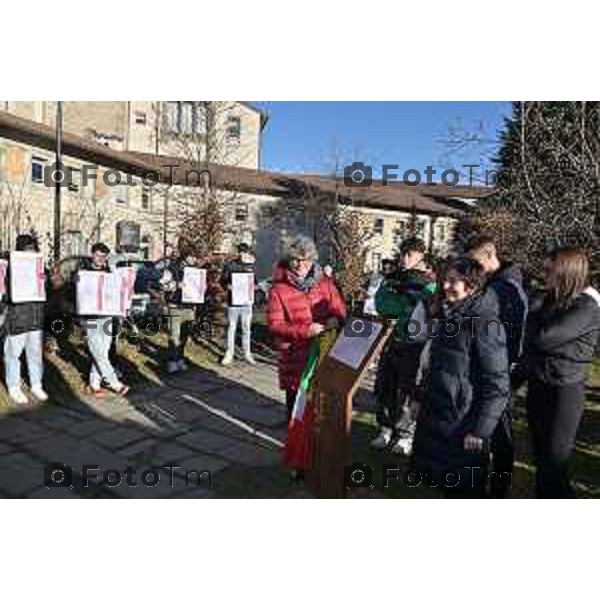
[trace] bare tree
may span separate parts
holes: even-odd
[[[194,249],[200,255],[205,256],[220,251],[228,237],[241,237],[245,232],[242,224],[237,223],[233,217],[236,205],[242,198],[235,186],[235,182],[216,180],[213,176],[209,179],[206,172],[211,170],[211,166],[225,164],[235,166],[239,158],[240,130],[236,121],[235,102],[201,101],[182,103],[187,108],[176,117],[167,112],[163,105],[158,121],[161,132],[161,143],[169,147],[169,156],[178,158],[192,168],[187,177],[189,185],[183,188],[161,187],[161,194],[166,194],[164,205],[167,211],[163,218],[166,235],[175,237]]]

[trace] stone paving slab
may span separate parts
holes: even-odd
[[[28,420],[14,416],[3,419],[0,419],[0,439],[7,442],[19,443],[33,439],[41,439],[50,437],[55,435],[55,431],[28,421]]]
[[[34,459],[23,453],[18,452],[7,455],[0,456],[0,490],[7,493],[13,497],[20,497],[44,484],[44,480],[43,463]]]
[[[111,398],[101,401],[88,398],[62,406],[48,404],[33,407],[16,415],[0,418],[0,495],[42,498],[98,497],[115,498],[144,498],[148,497],[207,498],[218,496],[218,476],[230,468],[249,468],[271,467],[282,464],[279,445],[260,439],[261,432],[282,440],[285,436],[283,396],[277,388],[275,369],[262,365],[255,367],[240,363],[231,368],[216,367],[215,371],[193,368],[188,372],[165,378],[164,385],[136,391],[127,399]],[[43,488],[43,467],[53,462],[63,463],[74,469],[74,488]],[[128,465],[137,470],[137,487],[127,486],[124,475],[119,486],[114,487],[102,482],[103,473],[113,469],[123,473]],[[213,475],[213,489],[191,485],[185,487],[185,469],[192,471],[209,470]],[[151,466],[157,466],[161,472],[160,481],[156,487],[144,486],[139,479],[139,473]],[[98,465],[99,469],[91,473],[90,488],[82,490],[80,472],[83,464]],[[170,486],[170,474],[162,468],[166,464],[179,465],[174,471],[174,485]]]
[[[105,450],[90,441],[79,440],[65,435],[42,440],[34,440],[26,442],[24,446],[30,453],[47,464],[54,462],[62,463],[72,468],[76,473],[80,473],[83,465],[97,465],[99,469],[95,473],[101,477],[102,472],[111,469],[124,470],[127,465],[127,459],[114,453]]]
[[[177,461],[185,456],[189,455],[189,448],[177,443],[170,441],[161,441],[149,452],[143,454],[143,459],[153,461],[153,464],[160,466]]]
[[[213,476],[213,486],[215,480],[218,480],[218,473],[229,466],[229,462],[218,457],[204,454],[194,454],[185,457],[177,461],[178,469],[173,469],[174,476],[184,479],[186,478],[186,471],[196,471],[199,473],[205,470],[210,471]],[[189,481],[196,481],[196,477],[189,474]]]
[[[269,449],[262,447],[241,442],[237,442],[224,449],[216,453],[219,456],[236,463],[249,466],[273,466],[281,464],[281,452],[277,449]]]
[[[234,442],[231,437],[211,432],[205,429],[197,429],[188,433],[181,435],[176,438],[177,442],[196,452],[202,453],[220,450],[229,446]],[[246,438],[250,439],[250,435],[246,434]]]
[[[114,450],[148,438],[148,431],[135,427],[128,427],[120,425],[112,429],[98,434],[99,435],[91,434],[91,437],[97,444],[110,450]]]
[[[11,452],[12,452],[16,451],[14,447],[4,443],[0,442],[0,455]]]
[[[141,456],[151,451],[157,444],[157,440],[153,438],[148,438],[139,440],[125,446],[116,450],[116,453],[135,462],[136,458]]]

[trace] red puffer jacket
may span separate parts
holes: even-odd
[[[347,313],[344,302],[332,279],[324,275],[320,279],[309,291],[303,291],[294,285],[293,278],[284,264],[280,262],[274,270],[273,283],[269,293],[267,313],[269,330],[275,337],[275,343],[279,353],[279,380],[280,388],[294,390],[298,388],[301,375],[308,357],[311,341],[309,334],[310,325],[314,322],[325,325],[328,319],[333,317],[344,319]]]

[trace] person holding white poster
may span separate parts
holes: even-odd
[[[251,352],[251,328],[254,298],[254,291],[256,283],[255,268],[255,258],[249,245],[245,243],[240,243],[237,248],[238,252],[237,258],[225,264],[221,278],[221,286],[227,290],[228,318],[228,325],[226,341],[226,352],[222,362],[223,366],[231,364],[234,358],[236,333],[238,320],[241,320],[242,338],[242,345],[246,362],[256,364]]]
[[[204,291],[198,287],[193,287],[186,279],[186,268],[188,275],[198,270],[198,262],[192,248],[184,244],[180,244],[179,251],[179,259],[170,261],[162,273],[159,285],[168,309],[169,333],[167,355],[167,373],[171,374],[181,371],[186,371],[188,367],[185,358],[185,347],[196,319],[196,304],[192,300],[199,300]],[[193,283],[200,284],[196,278]]]
[[[92,363],[89,376],[89,390],[96,398],[102,399],[106,396],[102,386],[102,382],[106,383],[111,391],[123,396],[128,393],[129,387],[120,381],[110,360],[109,355],[112,340],[113,316],[107,316],[104,311],[99,310],[99,314],[87,314],[83,319],[83,326],[85,330],[88,348],[92,358]],[[104,243],[96,243],[91,247],[92,259],[86,259],[80,267],[76,275],[78,279],[81,273],[88,272],[113,274],[108,263],[109,248]],[[89,302],[80,302],[80,304],[89,304]]]
[[[2,312],[5,318],[6,336],[4,342],[4,354],[6,378],[6,384],[11,400],[18,404],[24,404],[28,402],[28,398],[21,389],[21,377],[20,358],[24,350],[26,354],[31,393],[35,399],[42,401],[48,400],[48,396],[42,386],[43,366],[43,343],[44,309],[45,305],[44,301],[13,302],[11,295],[11,265],[9,261],[6,279],[7,287],[7,296],[2,303]],[[17,237],[16,246],[17,252],[30,253],[35,253],[39,252],[37,241],[32,235],[22,234]],[[42,279],[41,285],[45,285]],[[15,256],[15,252],[10,255]]]

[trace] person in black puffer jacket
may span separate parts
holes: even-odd
[[[574,498],[575,494],[568,476],[567,467],[583,412],[585,399],[585,382],[589,366],[593,359],[600,328],[600,293],[588,285],[589,264],[586,254],[580,248],[560,248],[549,254],[544,265],[547,292],[532,308],[528,324],[523,358],[513,373],[513,387],[518,388],[523,381],[528,380],[527,405],[527,416],[536,465],[536,495],[541,498]]]
[[[6,383],[10,398],[16,403],[23,404],[29,402],[21,388],[21,377],[20,358],[23,352],[26,353],[31,393],[37,400],[45,401],[48,397],[42,386],[43,366],[43,350],[44,302],[32,302],[14,303],[10,301],[10,290],[8,290],[6,301],[1,303],[0,312],[4,314],[5,321],[4,326],[6,336],[4,342],[4,354],[6,377]],[[16,244],[16,251],[39,252],[37,241],[34,237],[28,234],[22,234],[17,237]],[[6,276],[7,285],[10,280],[9,270]]]
[[[486,285],[495,292],[498,298],[500,319],[506,326],[509,368],[517,362],[521,354],[528,308],[528,299],[523,287],[523,278],[518,265],[500,261],[493,237],[483,234],[472,236],[468,241],[466,249],[470,257],[480,263],[488,277]],[[492,437],[491,446],[494,476],[490,481],[490,495],[495,498],[503,498],[508,495],[514,466],[514,453],[512,427],[512,413],[510,403]]]
[[[433,322],[431,341],[428,345],[428,373],[424,380],[423,402],[418,416],[413,451],[413,467],[421,477],[438,486],[450,497],[484,498],[489,454],[489,441],[509,401],[510,388],[506,334],[499,320],[499,309],[496,295],[484,286],[485,277],[481,265],[469,258],[460,258],[448,262],[443,280],[445,301]]]

